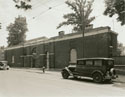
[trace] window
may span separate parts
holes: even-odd
[[[12,56],[12,63],[15,63],[15,58],[16,57]]]
[[[94,66],[102,66],[102,61],[100,60],[95,60],[94,62]]]
[[[70,62],[72,63],[76,63],[77,61],[77,53],[76,49],[72,49],[70,52]]]
[[[93,61],[91,60],[87,60],[86,62],[86,66],[92,66],[93,65]]]
[[[84,65],[84,61],[83,60],[79,60],[77,64],[80,65]]]

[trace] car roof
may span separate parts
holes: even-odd
[[[96,57],[92,58],[81,58],[76,60],[115,60],[113,58],[109,58],[99,57]]]

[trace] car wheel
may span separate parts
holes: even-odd
[[[103,78],[101,74],[99,73],[94,73],[93,76],[93,81],[97,83],[99,83],[103,81]]]
[[[62,76],[64,79],[68,79],[69,75],[70,74],[66,71],[62,71]]]

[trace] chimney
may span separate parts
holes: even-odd
[[[65,33],[64,31],[61,31],[57,33],[60,35],[58,36],[62,37],[66,34]]]
[[[87,24],[85,29],[93,29],[93,24],[89,24],[88,26]]]

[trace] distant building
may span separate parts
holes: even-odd
[[[111,57],[114,56],[115,53],[117,48],[117,33],[113,32],[109,27],[100,27],[98,28],[90,29],[86,29],[84,40],[84,45],[83,42],[83,37],[82,32],[81,32],[66,34],[63,31],[59,32],[59,35],[54,37],[49,38],[43,37],[27,41],[23,44],[18,45],[13,47],[6,48],[5,53],[5,58],[11,66],[18,67],[40,67],[44,66],[49,69],[50,68],[62,68],[66,66],[68,66],[69,62],[73,62],[72,63],[76,62],[76,59],[81,58],[82,58],[84,53],[84,57]]]

